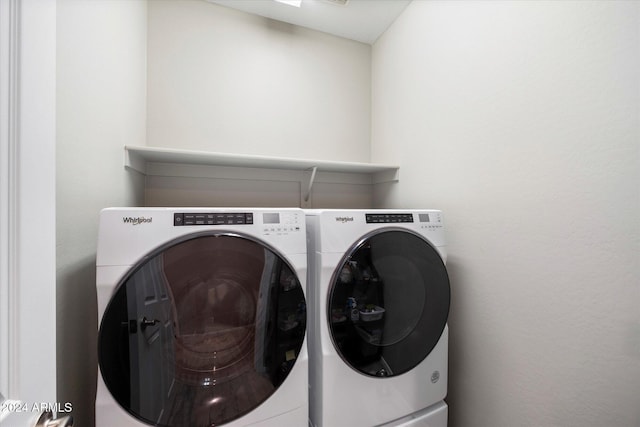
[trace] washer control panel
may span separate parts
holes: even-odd
[[[173,226],[207,226],[252,225],[261,226],[261,231],[266,235],[278,235],[302,231],[301,222],[305,218],[298,213],[284,212],[259,212],[255,213],[247,212],[181,212],[173,214]]]
[[[229,225],[248,224],[250,225],[254,223],[253,213],[240,213],[234,212],[232,213],[217,212],[213,213],[174,213],[174,226],[215,225]]]

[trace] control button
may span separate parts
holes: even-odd
[[[183,214],[179,213],[175,213],[174,216],[174,226],[181,226],[185,223],[184,222]]]

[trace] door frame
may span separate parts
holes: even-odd
[[[4,398],[24,401],[33,411],[33,404],[56,404],[56,218],[55,214],[56,190],[55,168],[56,118],[56,0],[0,0],[0,393]]]

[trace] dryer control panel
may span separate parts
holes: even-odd
[[[366,214],[366,223],[410,223],[414,222],[413,218],[413,214],[393,213],[373,213],[369,214]]]
[[[385,223],[411,223],[415,222],[413,213],[392,213],[386,212],[384,213],[368,213],[365,215],[366,219],[366,223],[372,223],[376,224]],[[442,223],[440,212],[421,212],[417,214],[417,222],[422,223]]]

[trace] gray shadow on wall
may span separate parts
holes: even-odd
[[[457,259],[454,255],[448,254],[446,266],[450,281],[451,291],[451,303],[448,321],[449,331],[449,354],[448,377],[448,394],[445,400],[449,406],[448,427],[455,427],[461,424],[462,420],[456,415],[460,412],[458,408],[464,406],[462,391],[464,387],[465,380],[462,374],[465,355],[464,350],[464,335],[463,330],[467,320],[465,314],[460,308],[466,306],[463,302],[465,295],[464,289],[465,283],[464,264]]]
[[[72,404],[72,415],[74,419],[74,425],[86,427],[95,426],[95,393],[97,381],[97,301],[95,263],[95,255],[80,260],[71,267],[57,272],[57,388],[58,402]]]

